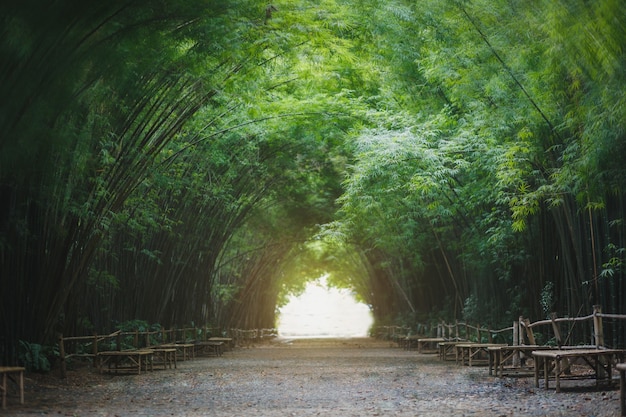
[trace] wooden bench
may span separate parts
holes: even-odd
[[[418,353],[424,353],[428,352],[437,353],[438,349],[437,344],[441,342],[445,342],[445,338],[418,338],[417,341],[417,347]]]
[[[0,389],[2,392],[2,408],[5,409],[7,400],[6,401],[8,386],[8,379],[12,380],[17,386],[19,390],[20,400],[20,404],[24,404],[24,378],[23,374],[26,368],[20,367],[0,367],[0,373],[2,376],[2,384],[0,385]],[[16,381],[12,375],[17,374],[18,378]]]
[[[162,364],[164,369],[172,369],[172,364],[175,370],[177,367],[177,349],[173,347],[164,347],[161,346],[157,347],[152,347],[149,349],[153,351],[153,359],[152,357],[153,366]]]
[[[438,344],[439,355],[439,359],[443,360],[443,361],[455,359],[453,360],[458,361],[456,346],[462,343],[470,343],[465,340],[458,340],[454,341],[450,341],[440,342]]]
[[[621,417],[626,417],[626,363],[620,363],[615,366],[620,375],[620,403]]]
[[[183,361],[189,360],[195,358],[194,343],[170,343],[166,344],[158,345],[158,348],[172,348],[176,349],[177,356]]]
[[[532,351],[556,349],[552,346],[534,345],[509,345],[507,346],[492,346],[487,348],[488,352],[490,356],[489,361],[489,375],[499,376],[501,378],[504,376],[505,364],[510,361],[511,365],[507,369],[511,370],[515,372],[523,369],[522,359],[525,357],[527,359],[529,358],[534,360],[532,357]],[[527,366],[528,373],[529,372],[534,369],[534,362],[533,367]]]
[[[420,337],[419,335],[408,335],[401,339],[401,342],[402,340],[401,347],[405,350],[412,350],[412,349],[417,347],[417,342]]]
[[[539,388],[540,368],[543,368],[543,372],[545,389],[549,389],[549,381],[551,373],[553,374],[556,386],[556,392],[560,392],[562,375],[571,368],[571,362],[577,359],[581,359],[583,363],[589,366],[593,372],[596,382],[597,387],[601,380],[607,380],[610,386],[612,379],[612,365],[616,358],[619,362],[623,361],[626,350],[612,349],[599,349],[580,349],[558,350],[541,350],[533,351],[532,354],[535,360],[535,386]],[[590,378],[586,375],[573,375],[567,377],[570,379],[577,379]],[[567,363],[565,367],[563,363]]]
[[[210,337],[207,341],[214,342],[219,342],[223,343],[223,344],[222,348],[226,347],[230,351],[233,347],[233,338],[225,337]]]
[[[116,351],[110,351],[98,352],[97,356],[98,360],[98,367],[101,374],[105,371],[105,365],[107,365],[108,372],[118,373],[118,371],[136,371],[137,374],[141,374],[142,368],[146,371],[152,371],[153,369],[152,360],[154,353],[151,349],[144,349],[140,350]],[[129,365],[120,366],[124,361]]]
[[[194,354],[195,356],[206,355],[221,356],[223,353],[223,348],[224,342],[218,341],[212,341],[209,340],[205,341],[198,341],[194,343],[194,347],[195,351]]]
[[[455,346],[457,353],[457,362],[463,365],[467,364],[470,367],[476,364],[484,364],[489,363],[490,357],[488,352],[488,348],[493,347],[497,347],[508,346],[505,344],[481,343],[460,343]],[[485,359],[480,359],[483,353],[487,358]]]

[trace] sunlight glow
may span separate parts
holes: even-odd
[[[350,290],[326,287],[325,280],[321,279],[315,282],[308,283],[304,292],[298,297],[291,296],[288,303],[279,310],[278,325],[278,332],[281,337],[303,338],[308,337],[364,337],[368,335],[368,331],[374,321],[369,306],[356,301]]]

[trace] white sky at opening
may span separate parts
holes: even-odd
[[[330,288],[326,286],[325,278],[308,283],[303,293],[298,297],[290,296],[288,303],[279,309],[278,320],[278,332],[280,336],[293,338],[316,337],[364,337],[368,335],[368,331],[373,323],[373,317],[368,306],[356,301],[351,291],[346,289]]]

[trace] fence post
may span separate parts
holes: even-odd
[[[99,367],[98,359],[98,337],[97,333],[94,333],[93,338],[92,355],[93,353],[94,358],[93,363],[93,367],[95,368]]]
[[[552,312],[550,315],[550,319],[552,323],[552,326],[556,341],[558,346],[561,347],[562,345],[562,341],[559,329],[557,324],[555,320],[557,316],[556,312]]]
[[[519,341],[520,345],[521,345],[525,344],[524,335],[523,324],[524,326],[524,320],[523,316],[519,316],[518,323],[518,327]]]
[[[602,313],[602,307],[599,305],[594,305],[593,308],[594,309],[593,313],[593,317],[594,333],[595,343],[596,347],[604,346],[603,327],[602,318],[598,315]]]
[[[62,333],[59,337],[59,353],[61,364],[60,365],[61,378],[66,378],[66,365],[65,350],[63,337]]]
[[[536,341],[531,327],[529,319],[524,319],[524,325],[527,337],[530,345],[536,345]]]
[[[517,346],[520,345],[519,336],[519,322],[514,320],[513,325],[513,329],[512,342],[513,346]],[[512,361],[513,359],[513,366],[515,367],[519,367],[520,363],[520,357],[519,352],[515,352],[517,353],[513,355]]]

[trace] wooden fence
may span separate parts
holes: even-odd
[[[537,334],[549,334],[553,336],[554,342],[558,346],[582,344],[597,346],[605,346],[604,319],[619,320],[626,320],[626,315],[616,314],[603,314],[600,306],[595,305],[592,314],[580,317],[557,317],[556,313],[552,313],[549,319],[532,322],[527,318],[521,317],[510,326],[502,329],[492,329],[476,324],[472,324],[458,321],[454,323],[441,322],[435,325],[428,325],[420,324],[413,327],[399,326],[378,326],[376,333],[377,337],[390,340],[399,340],[413,333],[425,337],[436,337],[451,340],[463,340],[492,343],[495,339],[515,345],[530,344],[537,344]],[[573,329],[576,324],[583,324],[589,327],[590,340],[572,340]],[[565,322],[570,324],[568,331],[564,332],[562,326]],[[538,332],[539,328],[546,331]]]
[[[65,378],[67,369],[67,361],[72,358],[86,359],[91,360],[94,367],[96,366],[96,360],[99,352],[132,350],[170,342],[175,342],[178,330],[141,331],[137,330],[130,332],[123,332],[119,330],[107,335],[75,336],[67,337],[60,335],[58,340],[60,361],[61,377]]]
[[[145,331],[136,330],[123,332],[119,330],[107,335],[74,336],[66,337],[62,335],[58,338],[61,375],[64,379],[67,371],[67,361],[72,358],[84,359],[92,361],[92,366],[96,366],[96,360],[99,352],[112,351],[120,351],[140,349],[164,344],[183,343],[189,343],[205,341],[212,337],[226,336],[232,338],[234,346],[247,345],[274,337],[277,333],[275,329],[257,329],[251,330],[231,329],[226,335],[220,329],[206,326],[204,327],[188,327],[173,329],[164,329]]]
[[[548,331],[553,334],[556,345],[561,346],[585,343],[585,341],[571,339],[574,326],[580,323],[590,328],[590,336],[587,343],[598,347],[607,345],[605,343],[604,319],[619,320],[626,320],[626,315],[616,314],[608,314],[602,313],[601,306],[595,305],[592,314],[580,317],[557,317],[556,313],[552,313],[549,319],[538,321],[532,323],[527,319],[521,317],[517,322],[519,326],[520,339],[525,335],[529,344],[535,344],[535,329],[542,327],[548,327]],[[571,325],[567,333],[562,332],[562,323],[570,323]],[[525,340],[520,340],[521,343]]]

